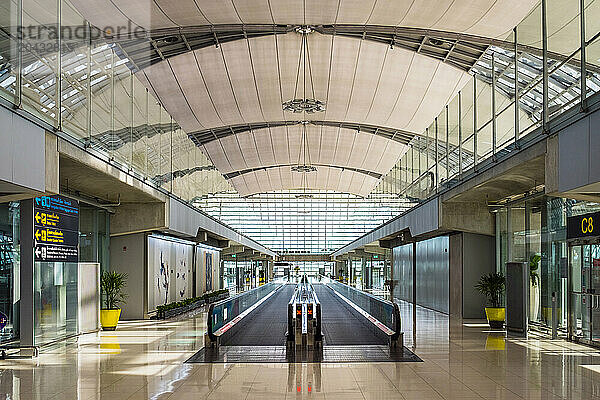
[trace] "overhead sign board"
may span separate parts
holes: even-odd
[[[572,239],[595,236],[600,236],[600,212],[591,213],[577,216],[567,217],[567,239]]]
[[[35,257],[36,261],[49,262],[78,262],[79,217],[79,205],[77,201],[60,196],[45,196],[36,198],[34,202],[34,227]]]

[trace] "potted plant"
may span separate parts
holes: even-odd
[[[117,326],[120,317],[121,309],[119,306],[120,303],[125,303],[125,299],[127,296],[123,291],[126,285],[127,274],[113,271],[104,271],[101,275],[101,281],[100,283],[103,301],[100,313],[100,319],[103,330],[115,330]]]
[[[491,307],[485,307],[486,317],[491,328],[502,328],[505,320],[505,308],[501,306],[502,300],[502,295],[505,289],[505,276],[501,273],[497,272],[483,275],[475,286],[476,289],[486,297]]]
[[[540,302],[540,290],[538,270],[541,257],[539,254],[532,254],[529,261],[530,275],[529,306],[530,307],[529,314],[529,319],[533,321],[537,320]]]

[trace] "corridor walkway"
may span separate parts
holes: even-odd
[[[204,313],[186,319],[164,322],[146,321],[122,323],[118,331],[90,334],[44,349],[37,360],[0,361],[0,399],[132,399],[283,399],[288,398],[437,400],[448,399],[521,399],[554,400],[565,399],[588,400],[600,399],[600,351],[563,341],[504,339],[503,335],[490,331],[479,321],[472,321],[456,326],[449,324],[447,316],[420,308],[417,315],[418,327],[415,351],[425,362],[417,363],[314,364],[187,364],[183,362],[202,346],[206,322]],[[410,307],[403,305],[402,310],[407,347],[413,349],[410,319]]]

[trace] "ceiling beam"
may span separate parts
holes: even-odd
[[[397,47],[416,52],[448,64],[468,72],[490,45],[503,48],[510,51],[514,50],[514,44],[509,41],[455,32],[418,28],[376,25],[344,24],[330,24],[328,25],[310,25],[313,30],[321,34],[348,37],[375,42],[392,47]],[[163,28],[148,31],[143,38],[136,37],[132,32],[121,34],[113,39],[130,61],[128,65],[134,72],[169,58],[192,51],[215,46],[234,41],[294,32],[300,25],[270,24],[222,24]],[[542,49],[520,43],[517,50],[541,56]],[[548,56],[559,61],[567,60],[567,56],[553,52],[548,52]],[[575,67],[579,67],[579,61],[573,58],[567,62]]]
[[[389,127],[341,121],[333,121],[313,120],[305,121],[292,120],[288,121],[272,121],[216,127],[199,131],[188,133],[189,138],[199,147],[212,141],[241,133],[265,129],[290,126],[296,126],[304,124],[315,126],[324,126],[350,130],[377,135],[406,145],[418,134],[411,132]]]
[[[195,240],[197,243],[201,243],[210,246],[223,249],[229,247],[229,241],[225,238],[214,235],[206,230],[198,229],[198,231]]]
[[[267,170],[275,168],[286,167],[290,168],[298,164],[277,164],[279,165],[264,166],[223,174],[225,179],[229,179],[259,171]],[[363,174],[378,179],[382,178],[382,174],[376,172],[370,171],[349,167],[333,165],[328,165],[311,163],[311,166],[317,167],[322,167],[338,169],[350,171],[357,173]]]
[[[178,55],[208,47],[218,46],[224,43],[251,38],[292,33],[300,25],[256,24],[225,24],[223,25],[208,25],[158,29],[149,31],[144,38],[135,37],[130,32],[113,39],[132,62],[130,67],[135,71]],[[464,35],[451,32],[403,27],[370,25],[332,24],[330,25],[311,25],[312,29],[319,34],[341,36],[381,43],[387,46],[396,47],[418,52],[463,70],[468,71],[490,44],[501,45],[510,48],[510,44],[504,41],[470,35]]]
[[[330,255],[326,254],[282,254],[280,257],[280,261],[285,262],[331,262],[332,260]]]
[[[234,254],[243,253],[247,248],[247,247],[239,245],[230,245],[230,246],[222,250],[221,254],[224,255],[230,255]]]

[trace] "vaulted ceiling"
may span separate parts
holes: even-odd
[[[128,26],[129,21],[148,30],[161,28],[227,24],[300,24],[317,25],[338,24],[404,26],[465,33],[487,37],[504,38],[509,31],[521,21],[538,2],[537,0],[449,0],[427,1],[401,0],[226,0],[219,1],[206,0],[75,0],[74,5],[95,26]]]
[[[406,151],[414,135],[421,134],[445,105],[469,79],[468,71],[494,39],[502,39],[538,2],[530,0],[456,0],[437,1],[379,0],[355,1],[323,0],[237,0],[223,1],[201,0],[77,0],[73,2],[85,18],[98,27],[141,26],[149,32],[145,38],[122,37],[115,39],[137,76],[164,106],[193,141],[241,195],[300,188],[331,190],[367,196]],[[326,110],[312,113],[294,113],[283,109],[283,103],[299,98],[319,100]],[[315,172],[295,172],[292,167],[307,164],[314,166]],[[311,26],[310,34],[297,33],[297,27]]]

